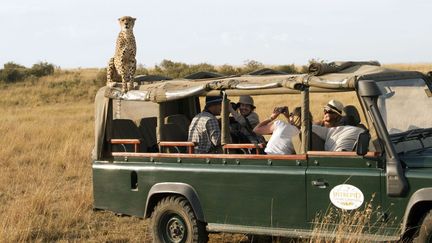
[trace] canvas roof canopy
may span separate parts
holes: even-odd
[[[371,79],[375,81],[417,78],[422,78],[426,77],[422,73],[414,71],[403,71],[381,67],[378,62],[334,62],[332,63],[319,63],[311,65],[307,74],[293,74],[273,75],[255,76],[251,75],[224,77],[201,80],[190,80],[184,79],[166,80],[140,85],[135,89],[124,93],[121,92],[121,84],[117,84],[113,87],[104,86],[98,92],[95,98],[95,147],[92,154],[94,159],[101,158],[104,133],[106,126],[106,121],[109,99],[115,99],[139,101],[160,103],[195,96],[219,95],[221,91],[225,91],[226,95],[239,95],[292,94],[300,93],[305,86],[309,87],[309,92],[334,92],[351,91],[355,90],[358,81]]]
[[[309,68],[309,73],[305,74],[289,74],[257,76],[250,75],[225,77],[218,77],[210,79],[200,80],[175,79],[140,85],[134,90],[129,91],[125,94],[121,93],[120,85],[109,88],[105,92],[105,97],[116,99],[149,101],[158,103],[175,100],[192,96],[218,95],[222,89],[229,95],[240,95],[247,94],[251,95],[270,94],[282,94],[299,93],[303,86],[310,86],[310,92],[337,92],[354,90],[356,86],[356,81],[363,79],[391,79],[400,78],[403,76],[415,78],[423,75],[421,73],[413,71],[401,71],[382,67],[377,61],[371,62],[343,62],[321,63],[312,64]]]

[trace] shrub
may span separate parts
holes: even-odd
[[[4,68],[0,70],[0,80],[7,83],[12,83],[23,80],[30,76],[41,77],[51,75],[54,73],[55,69],[54,65],[46,62],[40,62],[35,64],[29,69],[24,66],[17,64],[13,62],[9,62],[4,64]]]
[[[4,64],[4,68],[0,70],[0,80],[6,83],[11,83],[23,80],[27,75],[26,69],[24,66],[11,62],[9,62]]]
[[[30,74],[36,76],[36,77],[40,77],[50,75],[54,73],[54,65],[46,62],[40,62],[35,64],[34,64],[30,70]]]
[[[25,66],[23,66],[19,64],[17,64],[13,62],[9,62],[4,64],[4,69],[25,69]]]
[[[187,73],[183,76],[186,76],[190,74],[203,71],[212,72],[217,72],[214,66],[210,64],[204,63],[199,63],[201,64],[190,65],[188,71],[187,69]]]
[[[135,74],[136,75],[147,75],[149,74],[149,70],[148,69],[143,66],[145,65],[139,64],[138,63],[137,68]]]
[[[161,65],[155,65],[154,69],[154,73],[151,73],[151,74],[167,76],[173,78],[178,78],[182,77],[182,75],[189,67],[187,64],[179,62],[175,62],[168,60],[164,59],[160,64]]]
[[[218,72],[225,75],[235,75],[239,74],[239,69],[237,69],[230,65],[226,64],[223,65],[218,68]]]

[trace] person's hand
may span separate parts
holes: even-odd
[[[271,120],[275,120],[281,113],[281,107],[275,107],[272,114],[271,114],[270,118]]]
[[[288,106],[284,106],[283,108],[282,106],[282,112],[285,117],[289,120],[289,111]]]

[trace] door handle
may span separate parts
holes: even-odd
[[[313,180],[315,181],[311,181],[312,186],[319,187],[317,188],[321,188],[323,189],[328,187],[328,183],[324,181],[320,180]]]

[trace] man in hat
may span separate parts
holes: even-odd
[[[255,134],[253,131],[254,127],[259,124],[259,118],[258,114],[254,112],[255,108],[254,101],[252,97],[248,95],[243,95],[239,97],[239,101],[233,108],[233,105],[229,106],[229,111],[235,121],[235,124],[231,124],[231,134],[235,133],[236,138],[232,138],[240,143],[244,142],[249,143],[262,143],[266,141],[263,136]]]
[[[222,96],[206,96],[206,104],[204,110],[193,118],[189,127],[188,136],[188,141],[192,141],[196,144],[195,149],[195,153],[216,153],[221,151],[221,132],[218,121],[216,116],[221,114],[221,110]]]
[[[348,119],[343,119],[342,114],[344,110],[344,107],[342,103],[336,100],[330,100],[324,108],[324,116],[323,120],[319,123],[312,126],[312,131],[322,139],[325,141],[324,146],[325,151],[352,151],[355,143],[359,134],[365,130],[365,129],[358,127],[352,125],[354,124],[347,123]],[[357,112],[358,120],[359,116]]]
[[[325,127],[335,127],[341,125],[342,113],[344,107],[342,103],[340,101],[334,100],[330,100],[324,107],[324,115],[323,120],[317,123],[316,125],[319,125]]]

